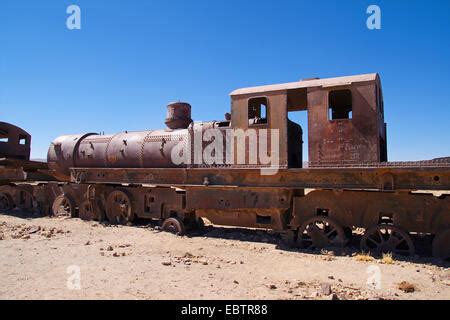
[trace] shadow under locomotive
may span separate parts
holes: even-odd
[[[213,225],[209,223],[206,225],[191,225],[186,227],[185,234],[181,237],[196,238],[208,238],[228,240],[253,244],[267,244],[274,245],[277,250],[318,255],[325,257],[344,257],[351,257],[360,254],[366,254],[371,255],[375,258],[382,258],[381,254],[361,251],[359,247],[363,235],[356,232],[353,233],[342,247],[333,247],[333,246],[318,248],[311,247],[307,248],[301,248],[296,243],[269,229],[259,229]],[[446,268],[450,267],[450,259],[442,259],[433,257],[430,249],[430,245],[433,241],[433,237],[429,235],[411,235],[417,253],[413,256],[408,256],[392,254],[394,261],[401,261],[422,264],[432,264],[437,266]],[[43,215],[38,211],[22,210],[24,209],[17,208],[10,210],[1,212],[0,215],[9,216],[29,221],[49,216]],[[165,232],[162,227],[160,221],[156,220],[137,219],[132,223],[128,223],[127,227],[149,229],[156,232]],[[106,228],[111,227],[120,227],[120,225],[105,220],[96,222]],[[63,218],[79,219],[63,214],[58,217]]]

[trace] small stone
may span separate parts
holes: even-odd
[[[114,257],[118,257],[121,255],[119,253],[115,252],[113,254]]]
[[[322,257],[322,260],[327,261],[331,261],[336,260],[332,257],[330,256],[326,256]]]
[[[238,284],[240,283],[236,280],[234,280],[235,285],[236,284]]]
[[[85,244],[85,246],[87,246],[91,245],[91,242],[89,241],[88,240]]]
[[[11,236],[12,239],[17,239],[21,236],[19,234],[13,233]]]
[[[336,293],[332,293],[329,297],[328,296],[329,300],[339,300],[339,299]]]
[[[34,226],[32,227],[28,230],[28,234],[32,234],[36,233],[42,229],[38,226]]]
[[[402,281],[398,286],[398,289],[404,291],[406,293],[412,293],[416,291],[416,286],[413,284],[406,281]]]
[[[334,276],[328,276],[328,279],[333,280],[335,279]]]
[[[114,250],[112,246],[108,246],[107,249],[107,251],[113,251]]]
[[[163,264],[162,265],[166,266],[170,266],[173,264],[169,261],[165,261],[161,263]]]
[[[278,289],[277,288],[277,286],[273,284],[271,284],[270,286],[269,284],[269,289],[274,290]]]
[[[327,295],[327,296],[332,294],[332,292],[331,285],[328,283],[322,283],[321,286],[321,291],[323,295]]]

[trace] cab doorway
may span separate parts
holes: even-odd
[[[300,89],[288,90],[287,95],[287,104],[288,118],[287,122],[288,140],[288,168],[302,168],[307,167],[308,155],[308,124],[307,101],[307,88],[302,88]]]

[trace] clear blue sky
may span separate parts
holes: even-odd
[[[450,155],[450,1],[363,0],[329,1],[296,0],[292,1],[193,0],[189,1],[47,0],[34,1],[2,0],[0,4],[0,121],[12,122],[24,128],[33,135],[32,157],[45,158],[49,143],[57,136],[68,133],[152,129],[164,127],[165,105],[172,100],[183,100],[192,103],[194,120],[222,119],[230,104],[228,93],[236,88],[265,84],[288,82],[310,77],[328,77],[375,72],[381,73],[384,91],[386,120],[388,124],[388,149],[390,160],[417,160]],[[382,29],[374,32],[366,28],[366,8],[371,4],[380,5],[382,12]],[[66,25],[66,7],[74,3],[81,7],[82,30],[67,30]]]

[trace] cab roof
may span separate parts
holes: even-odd
[[[260,86],[243,88],[235,90],[230,93],[230,96],[234,96],[250,94],[255,94],[259,93],[280,91],[304,88],[315,87],[329,87],[347,85],[358,82],[362,82],[375,81],[378,77],[378,73],[372,73],[366,74],[349,76],[330,78],[318,79],[320,78],[307,79],[295,82],[286,83]]]

